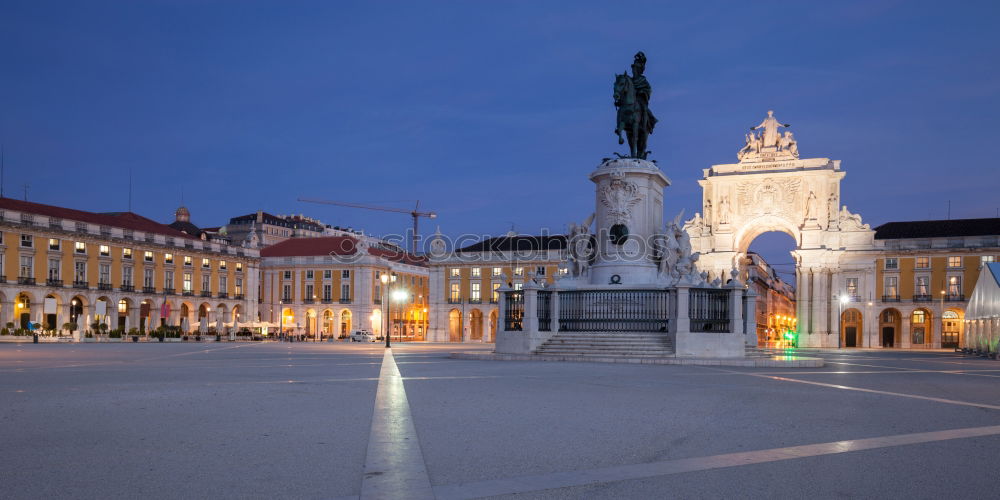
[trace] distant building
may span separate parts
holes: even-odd
[[[372,245],[388,244],[387,242],[354,229],[328,225],[320,221],[301,214],[295,215],[275,215],[262,211],[254,213],[231,218],[228,224],[219,229],[223,234],[234,242],[244,242],[259,248],[267,247],[294,238],[309,238],[331,236],[347,236],[357,239],[363,239]]]
[[[795,292],[794,286],[782,280],[774,268],[763,259],[759,254],[748,252],[744,264],[745,273],[742,277],[749,287],[756,295],[756,318],[758,346],[770,346],[787,345],[784,335],[788,330],[796,331]]]
[[[534,278],[540,282],[551,283],[558,272],[564,272],[560,266],[567,239],[562,235],[542,235],[538,236],[509,234],[490,238],[465,246],[441,256],[431,256],[429,261],[430,289],[430,330],[427,340],[447,342],[494,342],[498,318],[498,288],[505,282],[514,289],[520,289],[527,280]]]
[[[129,327],[147,330],[162,324],[178,326],[184,324],[192,331],[198,329],[203,318],[213,328],[218,320],[231,327],[235,321],[251,321],[257,318],[258,269],[260,258],[257,250],[203,239],[200,230],[191,225],[186,208],[179,209],[175,224],[165,225],[131,212],[97,213],[0,197],[0,326],[15,322],[15,327],[25,327],[28,321],[42,323],[48,329],[61,329],[65,323],[76,323],[85,330],[92,321],[106,323],[112,329]]]

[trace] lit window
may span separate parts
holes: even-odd
[[[86,244],[83,242],[75,242],[75,252],[81,254],[86,253]]]
[[[59,250],[60,248],[60,240],[58,239],[50,238],[48,242],[49,248],[51,250]]]
[[[983,264],[995,262],[995,256],[991,255],[987,255],[989,256],[982,256],[981,259],[981,263]]]
[[[123,259],[132,259],[132,249],[130,248],[123,248]]]
[[[929,276],[919,276],[916,278],[915,289],[916,287],[915,295],[927,297],[930,295],[929,284]]]
[[[460,275],[460,269],[458,268],[451,268],[450,271],[450,277],[459,277]]]
[[[501,276],[503,270],[499,267],[493,267],[492,269],[491,276],[493,277],[497,277]]]
[[[244,294],[243,293],[243,282],[242,278],[236,278],[235,281],[235,294],[240,295]]]
[[[949,296],[956,297],[962,295],[962,280],[961,276],[948,276],[948,288],[947,292]]]
[[[126,300],[125,299],[121,299],[118,303],[118,312],[122,314],[126,314],[128,311],[128,304]]]
[[[898,296],[898,287],[897,277],[893,276],[891,277],[885,277],[884,285],[884,295],[888,298],[894,298]]]
[[[962,258],[959,256],[949,256],[947,262],[947,266],[950,268],[962,268]]]
[[[926,318],[924,310],[917,310],[913,312],[912,319],[912,323],[919,324],[924,323]]]
[[[225,260],[220,260],[219,263],[219,269],[222,270],[226,270],[227,268],[227,264]]]
[[[99,247],[99,251],[101,256],[110,256],[110,247],[107,245],[100,245]]]
[[[144,261],[149,262],[153,262],[153,252],[149,251],[144,251]]]
[[[453,283],[450,285],[449,296],[449,301],[456,303],[461,300],[461,294],[460,287],[459,283]]]
[[[238,272],[242,272],[243,268],[243,264],[241,262],[237,262],[236,265],[236,271]]]
[[[191,266],[193,261],[191,256],[184,256],[183,259],[183,265],[186,266]]]
[[[930,267],[930,257],[916,257],[916,263],[915,267],[918,269],[926,269]]]
[[[501,285],[500,283],[493,283],[492,286],[492,293],[491,302],[494,303],[498,303],[499,299],[499,289]]]
[[[22,234],[21,237],[20,242],[20,246],[22,247],[26,247],[30,248],[33,247],[33,239],[32,235]]]
[[[513,288],[513,290],[518,291],[522,290],[523,288],[523,284],[521,283],[514,283]]]
[[[475,278],[477,278],[481,277],[481,269],[477,267],[473,267],[475,268],[471,268],[471,276]]]
[[[172,253],[165,253],[164,255],[164,259],[165,263],[169,264],[173,263],[173,257]]]
[[[522,276],[524,273],[524,268],[522,267],[518,267],[514,268],[514,275],[517,276]]]
[[[473,302],[479,302],[481,299],[481,283],[471,283],[470,300]]]
[[[188,272],[183,272],[183,282],[182,284],[184,292],[193,292],[192,273]]]
[[[888,270],[894,270],[898,269],[898,258],[891,257],[893,258],[886,258],[885,261],[885,269]]]
[[[206,258],[203,258],[202,261],[202,268],[208,269],[209,267],[210,269],[210,259]]]

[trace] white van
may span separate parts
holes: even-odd
[[[354,332],[351,336],[351,342],[374,342],[376,341],[374,337],[371,333],[366,330],[359,330]]]

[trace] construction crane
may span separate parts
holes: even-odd
[[[298,201],[303,202],[355,208],[390,212],[401,213],[408,213],[412,218],[413,222],[412,245],[410,251],[415,254],[417,250],[418,236],[418,221],[420,217],[426,217],[433,220],[438,215],[434,212],[423,212],[419,211],[419,199],[413,210],[409,210],[400,208],[375,206],[371,205],[338,201],[316,199],[310,198],[298,198]]]

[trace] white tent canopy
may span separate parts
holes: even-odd
[[[967,347],[993,350],[997,350],[997,344],[1000,337],[1000,263],[985,263],[982,268],[975,288],[970,299],[965,316],[967,331]]]

